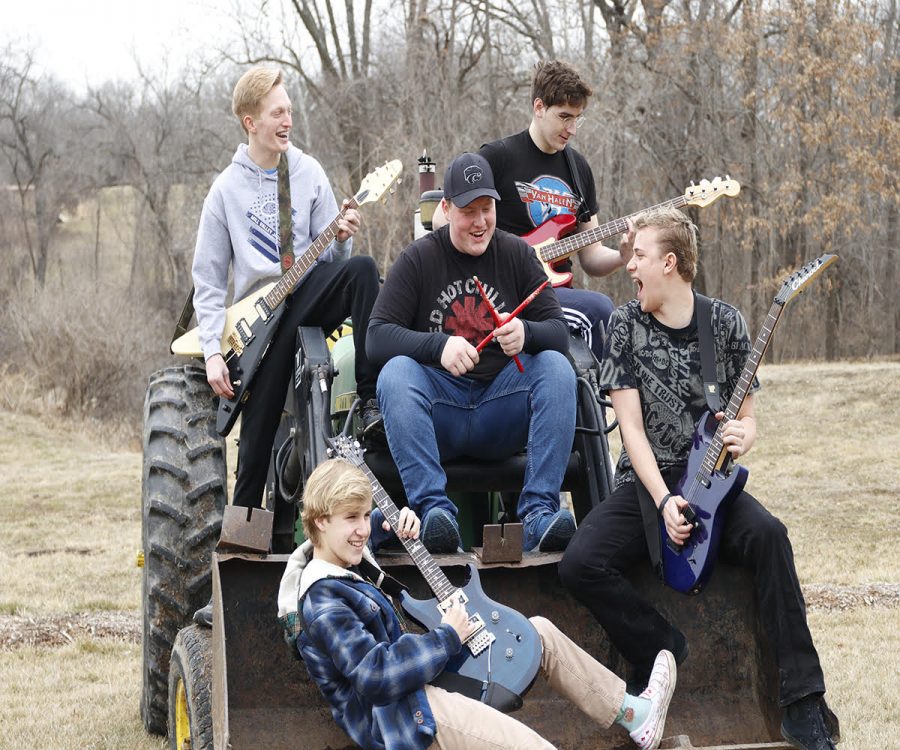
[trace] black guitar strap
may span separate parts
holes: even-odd
[[[711,308],[712,300],[704,295],[695,292],[696,315],[701,361],[701,373],[707,406],[713,414],[721,411],[721,401],[715,362],[715,349],[711,316]],[[661,545],[664,541],[664,535],[660,532],[658,511],[650,494],[636,478],[636,488],[651,565],[655,573],[662,579],[663,575],[662,554]]]
[[[279,235],[280,258],[282,273],[290,269],[294,261],[292,235],[292,223],[289,176],[287,152],[283,152],[280,158],[277,173],[278,179]],[[196,287],[192,286],[176,325],[170,345],[187,331],[187,327],[194,313],[193,299]]]
[[[575,164],[575,159],[571,148],[567,146],[563,150],[573,181],[576,192],[580,201],[576,217],[579,223],[585,223],[591,220],[591,216],[586,201],[586,193],[581,179],[581,175]]]
[[[697,307],[697,323],[701,361],[701,371],[704,393],[708,407],[713,414],[722,410],[721,400],[715,362],[715,347],[712,327],[711,312],[711,298],[695,292],[695,303]]]
[[[177,322],[173,336],[170,342],[170,347],[173,342],[188,331],[187,327],[193,315],[194,311],[193,298],[195,290],[193,285],[190,290],[183,308]]]

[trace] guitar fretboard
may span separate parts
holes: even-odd
[[[614,220],[591,229],[573,234],[539,248],[539,253],[543,261],[548,263],[575,253],[584,247],[628,231],[628,221],[643,213],[666,207],[679,208],[687,204],[688,200],[683,195],[678,197]]]
[[[407,552],[422,574],[438,601],[443,601],[450,597],[457,589],[448,579],[423,544],[417,539],[408,539],[404,538],[400,540]],[[392,527],[396,530],[399,519],[400,511],[392,500],[361,456],[349,455],[342,451],[342,457],[354,464],[366,475],[372,485],[374,501]]]
[[[339,230],[338,223],[343,217],[346,210],[360,208],[356,197],[349,200],[348,206],[342,209],[332,221],[318,236],[302,255],[296,259],[294,265],[287,271],[265,297],[265,301],[270,309],[274,309],[284,301],[291,293],[304,274],[312,267],[316,260],[335,238]]]
[[[719,464],[725,449],[722,434],[725,423],[736,418],[750,389],[768,345],[772,334],[784,309],[783,303],[776,300],[771,306],[766,319],[740,376],[730,399],[724,410],[724,418],[719,424],[703,458],[698,476],[701,482],[708,485],[708,480]],[[697,487],[696,482],[692,489]]]

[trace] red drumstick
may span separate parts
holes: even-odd
[[[477,276],[473,276],[473,280],[475,283],[484,302],[488,308],[491,314],[496,327],[500,327],[503,323],[498,313],[488,297],[484,288]],[[524,368],[520,360],[517,355],[513,355],[513,358],[517,366],[519,372],[524,372]]]
[[[550,282],[548,278],[521,302],[504,321],[504,324],[517,317],[538,295]],[[475,347],[479,353],[494,337],[494,332],[492,331]]]

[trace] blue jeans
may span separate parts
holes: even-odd
[[[570,329],[584,338],[597,360],[601,362],[603,354],[605,335],[614,307],[612,300],[604,294],[588,290],[559,287],[555,291]]]
[[[458,510],[446,495],[446,477],[440,461],[465,456],[488,460],[504,459],[528,447],[526,471],[517,509],[520,520],[535,510],[559,511],[559,492],[573,444],[576,408],[574,369],[564,355],[553,350],[531,355],[519,354],[525,373],[519,373],[512,359],[492,381],[479,381],[467,376],[455,377],[443,369],[425,366],[404,355],[390,359],[378,376],[377,393],[389,446],[400,474],[410,507],[422,518],[433,508],[444,508],[455,516]]]

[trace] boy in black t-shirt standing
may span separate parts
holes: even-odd
[[[489,165],[477,154],[462,154],[447,169],[441,208],[450,223],[411,244],[394,263],[373,309],[367,336],[367,353],[371,361],[385,365],[378,380],[377,392],[389,446],[398,468],[411,507],[422,520],[422,542],[432,552],[454,552],[461,544],[454,505],[447,497],[442,460],[464,455],[491,460],[507,457],[528,446],[528,462],[517,510],[524,527],[526,549],[561,550],[576,528],[571,512],[560,509],[559,492],[573,442],[576,410],[574,371],[565,356],[568,348],[567,327],[553,289],[547,286],[519,316],[497,327],[472,278],[477,276],[502,319],[547,279],[531,248],[523,240],[495,229],[497,195]],[[480,354],[474,346],[496,328],[495,338]],[[376,517],[373,546],[381,541]],[[510,359],[518,354],[524,373]]]
[[[680,480],[687,462],[694,426],[707,408],[702,383],[695,297],[692,285],[697,263],[696,229],[686,216],[673,208],[639,216],[635,221],[634,255],[626,267],[637,286],[637,298],[614,311],[601,367],[600,387],[609,391],[625,445],[618,464],[615,491],[584,518],[568,547],[559,569],[562,582],[593,613],[618,649],[639,673],[647,673],[658,649],[672,650],[679,664],[687,657],[686,637],[635,591],[623,573],[650,555],[650,545],[660,543],[657,525],[645,537],[642,507],[661,514],[670,540],[683,545],[692,530],[683,513],[688,501],[668,491]],[[785,709],[781,733],[793,746],[806,750],[832,750],[838,734],[837,720],[824,702],[824,678],[805,614],[805,606],[785,526],[748,493],[742,491],[728,508],[721,537],[720,557],[752,570],[760,616],[775,653],[779,674],[779,704]],[[711,313],[716,365],[723,403],[730,398],[752,349],[745,322],[735,307],[713,299]],[[735,420],[725,423],[723,443],[734,459],[748,452],[755,442],[754,394],[749,392]]]
[[[593,91],[572,67],[560,61],[552,60],[537,64],[533,78],[531,97],[533,117],[526,130],[482,146],[479,153],[486,158],[494,174],[500,198],[497,214],[497,227],[520,236],[528,234],[555,216],[572,215],[578,232],[598,226],[598,206],[593,173],[585,158],[570,143],[585,120],[584,110]],[[608,295],[569,286],[557,287],[557,294],[569,327],[582,335],[599,359],[603,346],[603,334],[614,306]],[[583,248],[577,253],[582,268],[589,276],[602,277],[625,265],[631,253],[631,245],[627,236],[616,251],[598,242]],[[569,272],[573,263],[565,259],[555,270]]]

